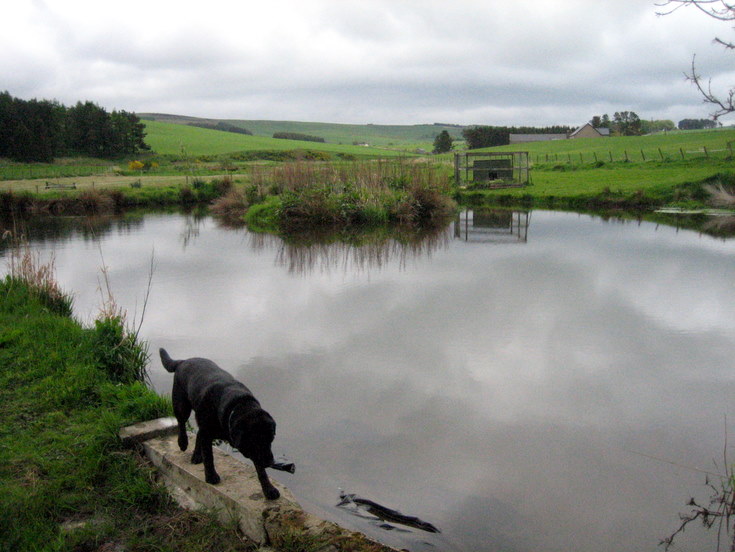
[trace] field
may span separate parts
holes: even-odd
[[[641,206],[668,204],[689,205],[704,198],[681,192],[683,187],[698,183],[715,175],[732,173],[735,128],[704,131],[679,131],[648,136],[548,141],[498,147],[488,151],[528,151],[532,166],[531,185],[520,189],[475,190],[471,192],[475,201],[482,197],[489,203],[521,201],[539,206],[560,206],[581,205],[586,197],[598,205],[601,196],[605,196],[613,202],[625,204],[631,198]],[[234,175],[236,182],[247,184],[258,166],[279,164],[293,157],[295,151],[309,159],[338,163],[379,158],[414,157],[401,151],[343,144],[284,140],[219,131],[168,122],[148,121],[148,141],[155,152],[139,158],[156,162],[154,167],[144,171],[131,171],[126,160],[62,159],[53,164],[0,162],[0,190],[29,191],[43,194],[47,183],[99,189],[135,186],[151,187],[188,185],[195,179],[210,179],[215,176]],[[259,121],[263,132],[287,128],[291,131],[325,135],[322,131],[345,132],[347,128],[364,134],[370,129],[388,139],[421,139],[421,133],[440,126],[426,125],[409,126],[347,125]],[[440,172],[451,174],[453,153],[430,157]]]
[[[652,161],[690,159],[709,156],[722,159],[733,154],[732,150],[735,139],[735,129],[724,129],[704,131],[679,131],[643,136],[574,139],[570,140],[560,140],[503,146],[498,148],[490,148],[486,151],[528,151],[533,162],[537,164],[550,163],[579,163],[599,161],[603,162],[618,161]]]
[[[348,124],[290,121],[250,120],[235,120],[228,119],[220,121],[251,130],[255,136],[270,137],[276,132],[293,132],[317,136],[325,139],[327,143],[350,145],[357,143],[367,143],[374,147],[401,150],[411,152],[418,148],[431,150],[434,138],[443,130],[447,130],[455,140],[462,140],[462,127],[458,125],[438,124],[400,125]],[[216,123],[221,120],[169,115],[140,113],[147,123],[149,118],[156,121],[173,123],[186,125],[191,122],[201,122]]]
[[[735,137],[735,129],[707,131],[689,131],[638,137],[616,137],[597,139],[564,140],[513,145],[475,151],[528,151],[532,166],[530,186],[514,189],[482,190],[471,193],[477,201],[482,194],[487,202],[504,202],[523,201],[539,206],[622,205],[651,206],[670,203],[687,205],[701,200],[694,191],[697,184],[716,175],[732,173],[734,167],[731,148]]]
[[[269,151],[288,151],[298,149],[325,152],[334,155],[350,155],[358,157],[383,157],[405,155],[406,152],[370,147],[278,139],[261,136],[252,136],[228,132],[206,129],[185,125],[152,121],[145,121],[147,134],[146,141],[156,153],[163,155],[197,156],[202,155],[218,155],[262,150]]]

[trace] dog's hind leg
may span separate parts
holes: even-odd
[[[178,444],[181,451],[185,451],[188,447],[188,435],[186,429],[186,423],[191,414],[192,408],[186,393],[180,386],[174,383],[172,391],[172,399],[174,411],[178,424]]]

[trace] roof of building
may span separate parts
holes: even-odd
[[[600,127],[596,128],[594,127],[588,122],[578,128],[569,134],[569,137],[572,138],[582,131],[584,128],[588,127],[594,130],[602,136],[609,136],[610,132],[609,128]]]
[[[567,135],[563,133],[556,133],[554,134],[510,134],[510,143],[520,143],[540,141],[563,140],[567,138]]]

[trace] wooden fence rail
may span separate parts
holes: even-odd
[[[717,159],[724,160],[733,158],[733,142],[729,142],[723,147],[714,149],[703,146],[695,150],[686,150],[680,147],[676,150],[663,151],[660,147],[650,150],[641,149],[635,152],[626,150],[615,152],[609,150],[605,153],[599,151],[551,154],[530,154],[531,159],[535,164],[552,163],[580,164],[591,163],[599,164],[603,162],[662,161],[696,159]]]

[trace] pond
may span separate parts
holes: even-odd
[[[610,220],[568,213],[536,211],[529,213],[465,213],[450,226],[420,243],[386,241],[378,245],[289,245],[278,238],[220,227],[212,218],[180,214],[152,214],[110,220],[52,219],[28,227],[33,246],[55,254],[58,279],[74,295],[77,318],[91,322],[99,304],[100,266],[105,262],[115,297],[131,319],[141,320],[151,260],[155,268],[140,334],[151,345],[151,382],[161,393],[170,394],[171,376],[161,368],[155,351],[164,346],[174,358],[208,356],[248,385],[279,424],[273,451],[297,463],[296,474],[274,473],[310,511],[367,533],[390,545],[416,550],[519,551],[652,551],[679,526],[678,516],[692,495],[706,502],[709,494],[702,471],[722,472],[729,420],[735,409],[735,242],[645,222]],[[441,534],[385,528],[337,506],[340,488],[439,526]],[[683,549],[711,549],[714,536],[692,526],[677,543]]]

